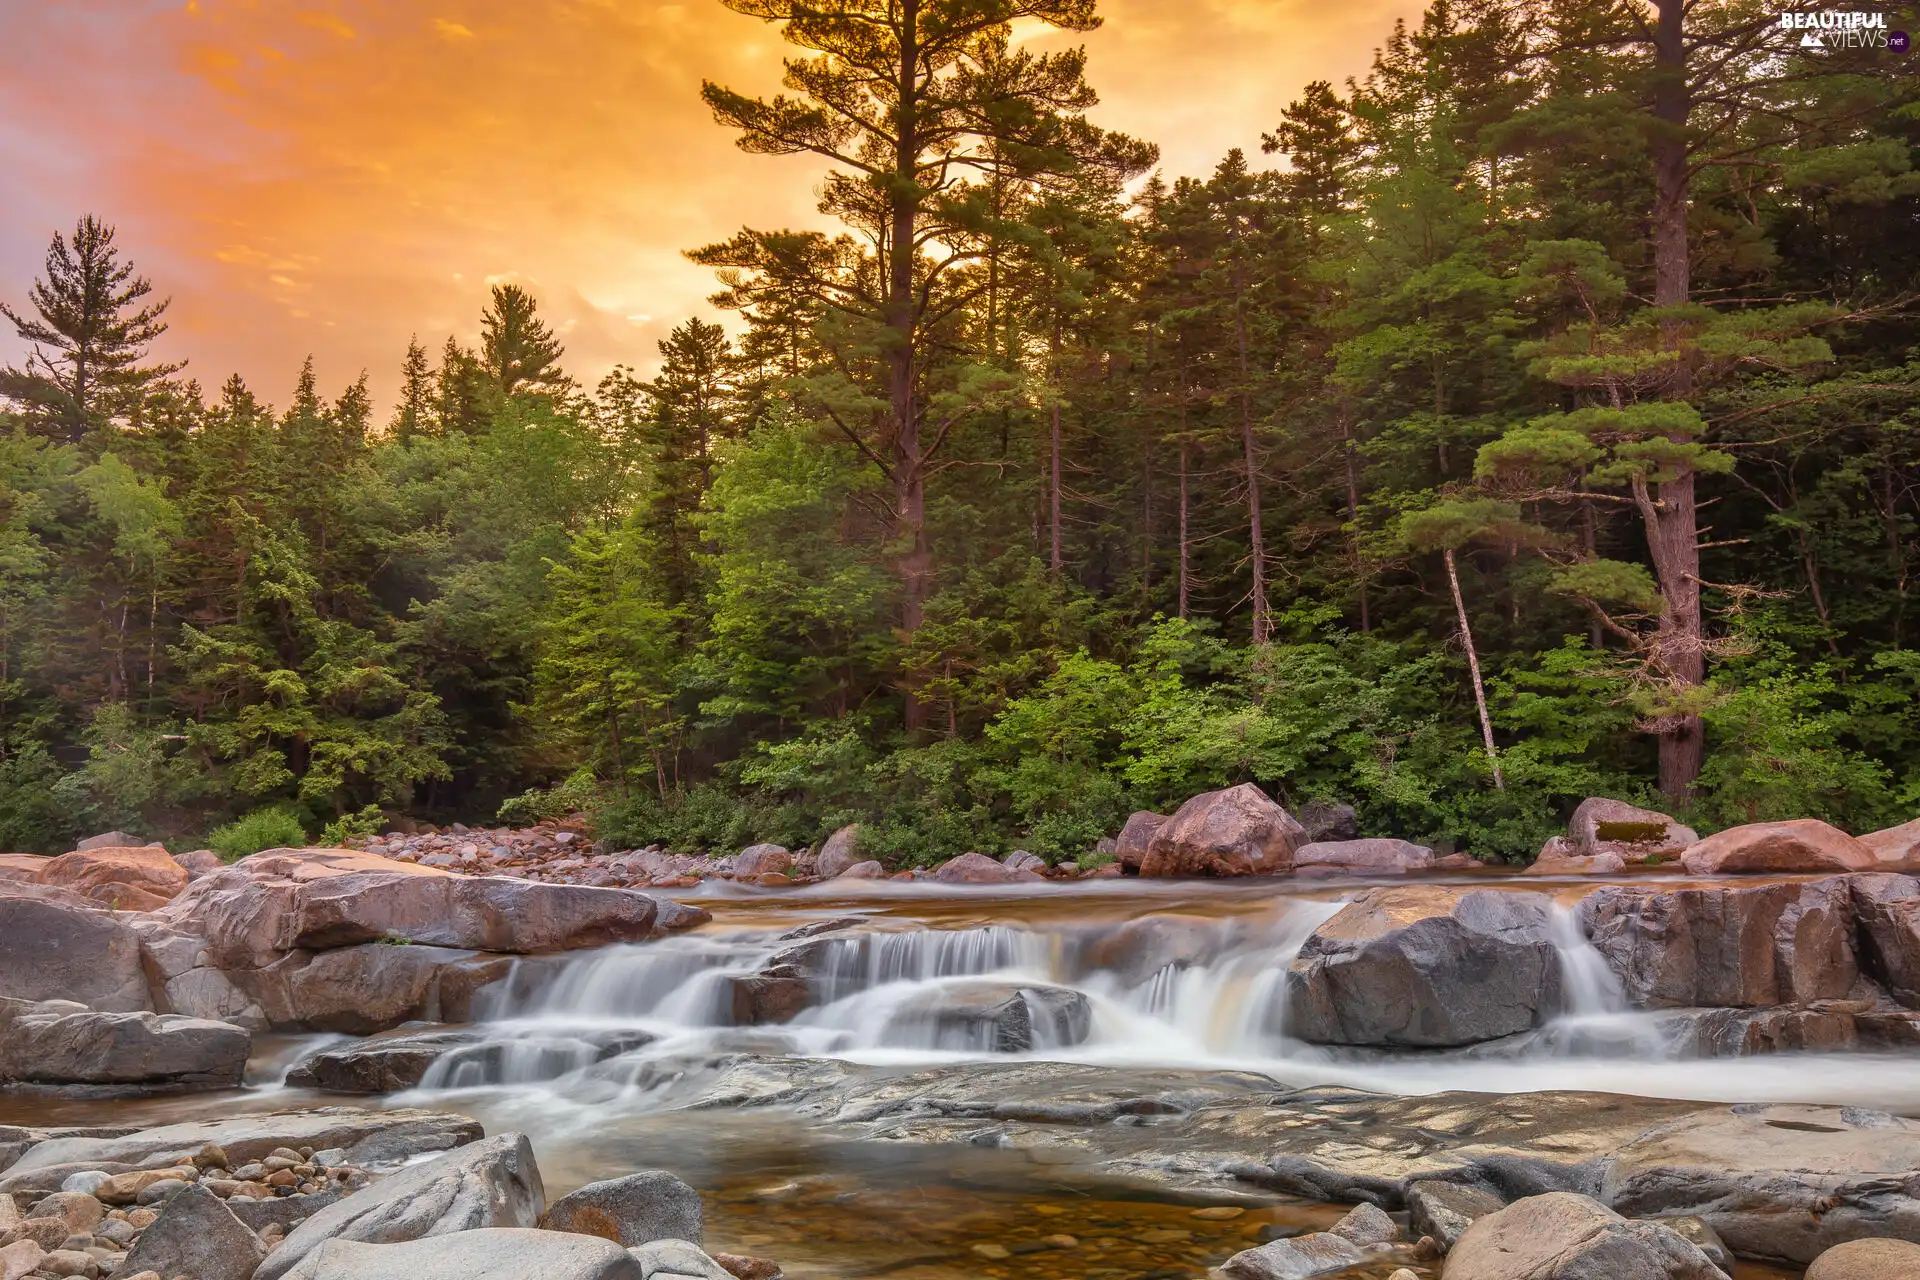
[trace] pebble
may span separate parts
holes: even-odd
[[[1055,1249],[1076,1249],[1079,1245],[1079,1240],[1072,1235],[1062,1233],[1043,1237],[1041,1243]]]
[[[315,1152],[312,1158],[312,1164],[323,1167],[332,1167],[347,1164],[347,1152],[340,1148],[330,1148]]]
[[[61,1184],[61,1191],[82,1193],[92,1195],[105,1183],[110,1179],[111,1175],[96,1170],[79,1172],[69,1175]]]
[[[1155,1229],[1138,1233],[1134,1239],[1146,1244],[1165,1244],[1181,1242],[1191,1239],[1191,1231],[1176,1229]]]
[[[187,1181],[180,1179],[163,1179],[151,1183],[137,1193],[136,1203],[145,1206],[161,1204],[170,1199],[188,1186]]]
[[[251,1162],[232,1172],[234,1178],[241,1181],[251,1181],[263,1178],[268,1171],[261,1162]]]
[[[1227,1221],[1236,1219],[1246,1214],[1246,1208],[1238,1206],[1210,1206],[1193,1210],[1189,1216],[1196,1219],[1211,1221]]]
[[[971,1246],[971,1252],[983,1258],[991,1260],[1003,1260],[1012,1256],[1011,1251],[1003,1246],[992,1243],[980,1243]]]
[[[136,1228],[143,1230],[154,1222],[158,1216],[157,1212],[149,1208],[141,1207],[127,1212],[125,1219]]]
[[[73,1276],[96,1277],[99,1273],[99,1262],[91,1255],[81,1251],[63,1249],[49,1252],[39,1265],[38,1270],[46,1274],[63,1277]]]

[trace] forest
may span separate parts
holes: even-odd
[[[401,353],[398,403],[376,406],[365,382],[323,388],[294,351],[279,388],[153,358],[167,308],[100,216],[54,236],[38,281],[0,310],[32,354],[0,378],[0,849],[53,852],[106,827],[193,845],[339,839],[396,819],[518,823],[582,810],[608,845],[727,850],[760,839],[803,845],[854,819],[873,854],[909,866],[975,850],[1082,859],[1132,811],[1248,780],[1287,803],[1351,802],[1366,830],[1524,862],[1588,794],[1645,801],[1703,826],[1807,816],[1864,831],[1920,812],[1920,173],[1917,63],[1884,47],[1815,47],[1745,0],[1441,0],[1383,44],[1364,79],[1310,84],[1271,129],[1200,176],[1163,175],[1152,143],[1102,129],[1083,51],[1029,49],[1015,24],[1092,31],[1095,0],[725,0],[790,43],[785,92],[766,99],[707,84],[712,115],[749,152],[817,157],[821,206],[840,231],[718,228],[688,255],[715,271],[723,326],[690,317],[659,348],[587,385],[526,289],[494,286],[474,344],[423,333]]]

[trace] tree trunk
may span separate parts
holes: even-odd
[[[1254,644],[1264,644],[1271,637],[1264,563],[1264,538],[1260,498],[1259,473],[1252,416],[1247,326],[1243,302],[1244,289],[1240,268],[1236,265],[1233,277],[1235,293],[1235,320],[1239,381],[1239,405],[1246,485],[1252,579],[1250,593],[1253,611],[1251,637]]]
[[[1655,186],[1652,231],[1654,258],[1654,305],[1661,308],[1685,304],[1690,297],[1688,144],[1685,130],[1692,107],[1683,24],[1688,0],[1657,0],[1658,17],[1655,35],[1654,113],[1657,124],[1652,140]],[[1640,504],[1663,602],[1655,639],[1655,657],[1671,682],[1676,702],[1704,683],[1705,671],[1695,477],[1684,465],[1672,481],[1659,485],[1656,500]],[[1704,726],[1698,714],[1678,712],[1662,717],[1659,750],[1659,786],[1663,793],[1677,800],[1690,797],[1704,761]],[[1683,365],[1677,365],[1667,394],[1681,400],[1691,392],[1691,379]],[[1677,323],[1664,328],[1666,349],[1676,350],[1682,340]]]
[[[1497,789],[1504,790],[1504,780],[1500,765],[1484,691],[1482,674],[1459,581],[1454,550],[1446,547],[1443,556],[1456,609],[1460,636],[1468,658],[1473,689],[1484,745]]]
[[[1061,418],[1058,397],[1060,335],[1060,321],[1056,314],[1050,344],[1049,408],[1050,412],[1050,461],[1049,482],[1050,570],[1056,578],[1061,574],[1063,563],[1062,540],[1062,450]]]
[[[932,561],[925,526],[925,462],[914,396],[915,344],[912,271],[918,206],[917,165],[920,150],[917,127],[917,82],[920,59],[917,37],[918,0],[903,0],[899,20],[898,100],[894,168],[895,190],[890,193],[887,257],[887,317],[894,336],[888,354],[890,411],[893,422],[896,539],[900,549],[896,570],[902,587],[902,629],[909,637],[920,628],[931,585]],[[904,719],[909,731],[922,727],[925,712],[911,683],[905,690]]]
[[[1188,618],[1190,601],[1190,519],[1189,442],[1184,434],[1185,408],[1183,403],[1181,411],[1182,433],[1179,445],[1178,498],[1177,615],[1181,619]]]
[[[1347,494],[1347,510],[1350,529],[1350,550],[1353,557],[1357,589],[1360,628],[1363,634],[1370,633],[1370,603],[1358,515],[1358,479],[1351,420],[1343,406],[1340,415]]]

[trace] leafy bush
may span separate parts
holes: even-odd
[[[708,784],[681,791],[670,791],[664,799],[648,789],[607,796],[589,810],[589,823],[597,839],[613,848],[631,848],[657,844],[676,852],[730,852],[761,841],[793,846],[819,838],[822,828],[803,808],[750,793],[742,794],[720,784]]]
[[[369,804],[357,812],[343,815],[326,825],[321,833],[320,844],[337,847],[352,839],[375,835],[384,823],[384,813],[377,804]]]
[[[549,788],[534,788],[503,802],[497,812],[497,821],[515,825],[531,825],[545,821],[554,821],[591,808],[598,798],[598,787],[591,770],[582,768],[575,771],[559,784]]]
[[[208,847],[220,854],[225,861],[233,861],[265,849],[285,847],[304,847],[307,843],[307,836],[298,818],[286,808],[270,807],[253,811],[236,820],[213,831],[208,838]]]

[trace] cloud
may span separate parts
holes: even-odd
[[[783,45],[766,25],[706,0],[334,0],[298,10],[246,0],[13,0],[0,17],[0,159],[26,196],[0,206],[0,297],[19,299],[38,270],[48,235],[88,211],[110,219],[156,289],[175,298],[165,352],[212,385],[237,369],[266,397],[282,399],[309,350],[330,387],[369,371],[377,393],[390,393],[410,334],[435,348],[449,332],[472,342],[490,277],[541,281],[535,295],[569,346],[568,366],[589,383],[616,362],[652,364],[655,342],[684,315],[707,314],[714,280],[682,253],[748,225],[815,225],[820,167],[809,159],[744,155],[697,96],[703,77],[756,93],[777,89]],[[1252,147],[1306,80],[1358,73],[1405,4],[1352,0],[1336,16],[1304,0],[1106,0],[1106,26],[1085,36],[1104,123],[1160,142],[1169,172],[1205,172],[1230,145]]]

